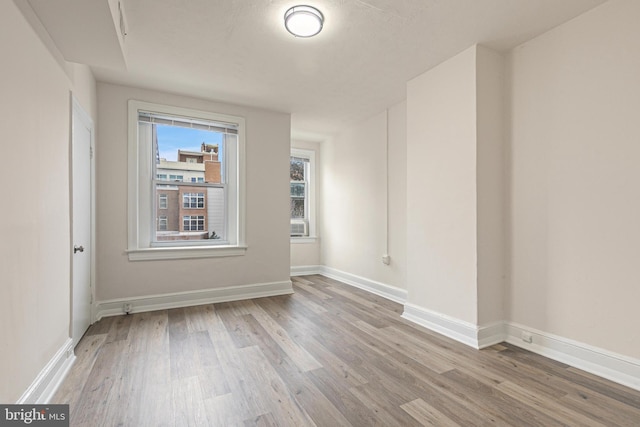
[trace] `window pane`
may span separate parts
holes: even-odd
[[[306,193],[305,190],[305,183],[294,182],[296,183],[290,183],[290,194],[292,198],[305,198]]]
[[[156,191],[159,195],[156,211],[157,225],[154,238],[154,242],[163,242],[183,240],[200,240],[214,238],[223,242],[226,238],[226,207],[225,186],[223,174],[225,157],[225,140],[223,132],[190,128],[165,124],[153,124],[153,140],[155,164]],[[205,184],[206,187],[192,185],[191,183]],[[162,208],[162,219],[158,214]]]
[[[305,217],[305,200],[303,199],[291,199],[291,205],[290,209],[291,219],[304,219]]]
[[[294,157],[290,157],[290,181],[305,181],[305,164],[307,161],[306,159]]]

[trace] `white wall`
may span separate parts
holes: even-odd
[[[96,82],[91,70],[88,66],[74,63],[67,63],[67,73],[70,77],[73,83],[73,95],[78,101],[83,108],[90,116],[94,123],[94,127],[97,127],[97,89]]]
[[[389,274],[391,285],[401,288],[406,289],[407,249],[407,119],[407,106],[406,100],[389,108],[388,113],[389,146],[388,153],[388,222],[389,232],[388,239],[389,253],[391,257],[391,263],[385,269]]]
[[[474,46],[410,81],[407,86],[407,182],[408,276],[409,304],[474,325],[483,325],[504,320],[504,273],[505,269],[504,196],[504,59],[500,54],[482,46]]]
[[[482,46],[477,46],[476,59],[476,82],[477,110],[476,114],[477,150],[476,172],[477,176],[477,235],[478,325],[484,325],[504,320],[505,315],[506,243],[505,211],[506,207],[505,130],[505,61],[503,55]]]
[[[515,49],[511,55],[511,114],[510,259],[511,268],[508,308],[511,321],[636,358],[640,357],[640,343],[636,329],[640,322],[640,190],[640,130],[639,124],[640,99],[640,2],[630,0],[609,2]]]
[[[477,324],[476,183],[476,47],[474,46],[407,83],[407,282],[409,303],[474,324]]]
[[[56,353],[69,340],[70,302],[70,150],[70,90],[74,91],[88,113],[95,111],[95,84],[91,74],[86,67],[74,65],[63,67],[30,26],[13,2],[0,2],[0,49],[3,59],[2,68],[0,114],[3,118],[1,146],[4,160],[0,178],[5,184],[3,197],[6,203],[0,213],[0,326],[0,402],[12,403],[17,401]]]
[[[403,225],[405,220],[404,180],[405,176],[405,103],[388,108],[388,129],[386,110],[360,123],[354,124],[336,136],[322,143],[322,160],[320,169],[322,177],[321,218],[322,241],[321,248],[321,262],[325,266],[398,288],[404,288],[406,230]],[[388,251],[392,261],[389,266],[382,264],[382,256]],[[389,179],[389,199],[393,206],[387,204],[387,179]],[[387,158],[387,128],[388,132],[388,148],[391,153]],[[387,217],[389,224],[389,235],[387,235]]]
[[[315,205],[316,229],[316,240],[312,242],[297,242],[292,238],[290,261],[292,267],[318,266],[322,263],[320,259],[321,233],[319,226],[320,222],[319,217],[319,211],[318,207],[321,202],[320,196],[321,194],[321,174],[320,165],[322,160],[321,151],[322,144],[318,142],[314,142],[297,140],[291,140],[291,148],[295,148],[313,151],[315,154],[315,189],[316,201]]]
[[[290,115],[207,101],[175,95],[121,86],[98,83],[98,115],[99,119],[97,157],[97,266],[97,300],[102,301],[111,299],[208,289],[238,285],[267,283],[289,281],[290,254],[288,208],[289,189]],[[127,105],[128,99],[133,99],[244,117],[246,121],[246,242],[249,248],[244,256],[186,260],[129,262],[126,252],[127,242]]]

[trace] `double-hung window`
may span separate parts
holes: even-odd
[[[130,260],[145,260],[240,255],[244,253],[244,118],[130,100],[129,105],[129,229],[128,252]]]
[[[159,209],[167,209],[168,207],[168,198],[167,194],[163,193],[160,193],[159,195],[158,206]]]
[[[160,215],[158,219],[158,230],[167,230],[167,218],[168,217]]]
[[[297,149],[292,149],[290,159],[290,218],[291,224],[290,231],[290,235],[293,241],[301,241],[306,238],[315,237],[315,193],[314,189],[315,159],[315,154],[313,151]]]

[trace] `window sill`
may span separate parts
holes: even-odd
[[[309,237],[291,237],[290,239],[290,243],[293,244],[305,244],[316,243],[319,237],[313,236]]]
[[[135,249],[127,251],[129,261],[139,261],[162,260],[182,259],[205,258],[219,257],[240,256],[245,255],[247,248],[246,246],[201,246],[199,247],[171,247],[153,248]]]

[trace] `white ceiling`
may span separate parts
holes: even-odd
[[[98,80],[137,86],[292,113],[292,129],[297,138],[316,139],[334,133],[349,123],[367,118],[404,99],[406,82],[478,42],[500,51],[506,51],[604,2],[604,0],[305,0],[298,2],[291,0],[120,0],[125,10],[127,33],[124,44],[124,52],[127,68],[115,64],[112,68],[86,60]],[[78,30],[74,44],[96,44],[86,33],[93,26],[76,11],[69,10],[77,0],[57,0],[58,9],[44,7],[50,0],[28,0],[57,44],[50,21],[60,21],[60,16],[68,16],[63,28]],[[325,17],[324,30],[312,39],[295,38],[283,27],[283,15],[288,8],[297,4],[310,4],[320,9]],[[112,3],[118,0],[92,0]]]

